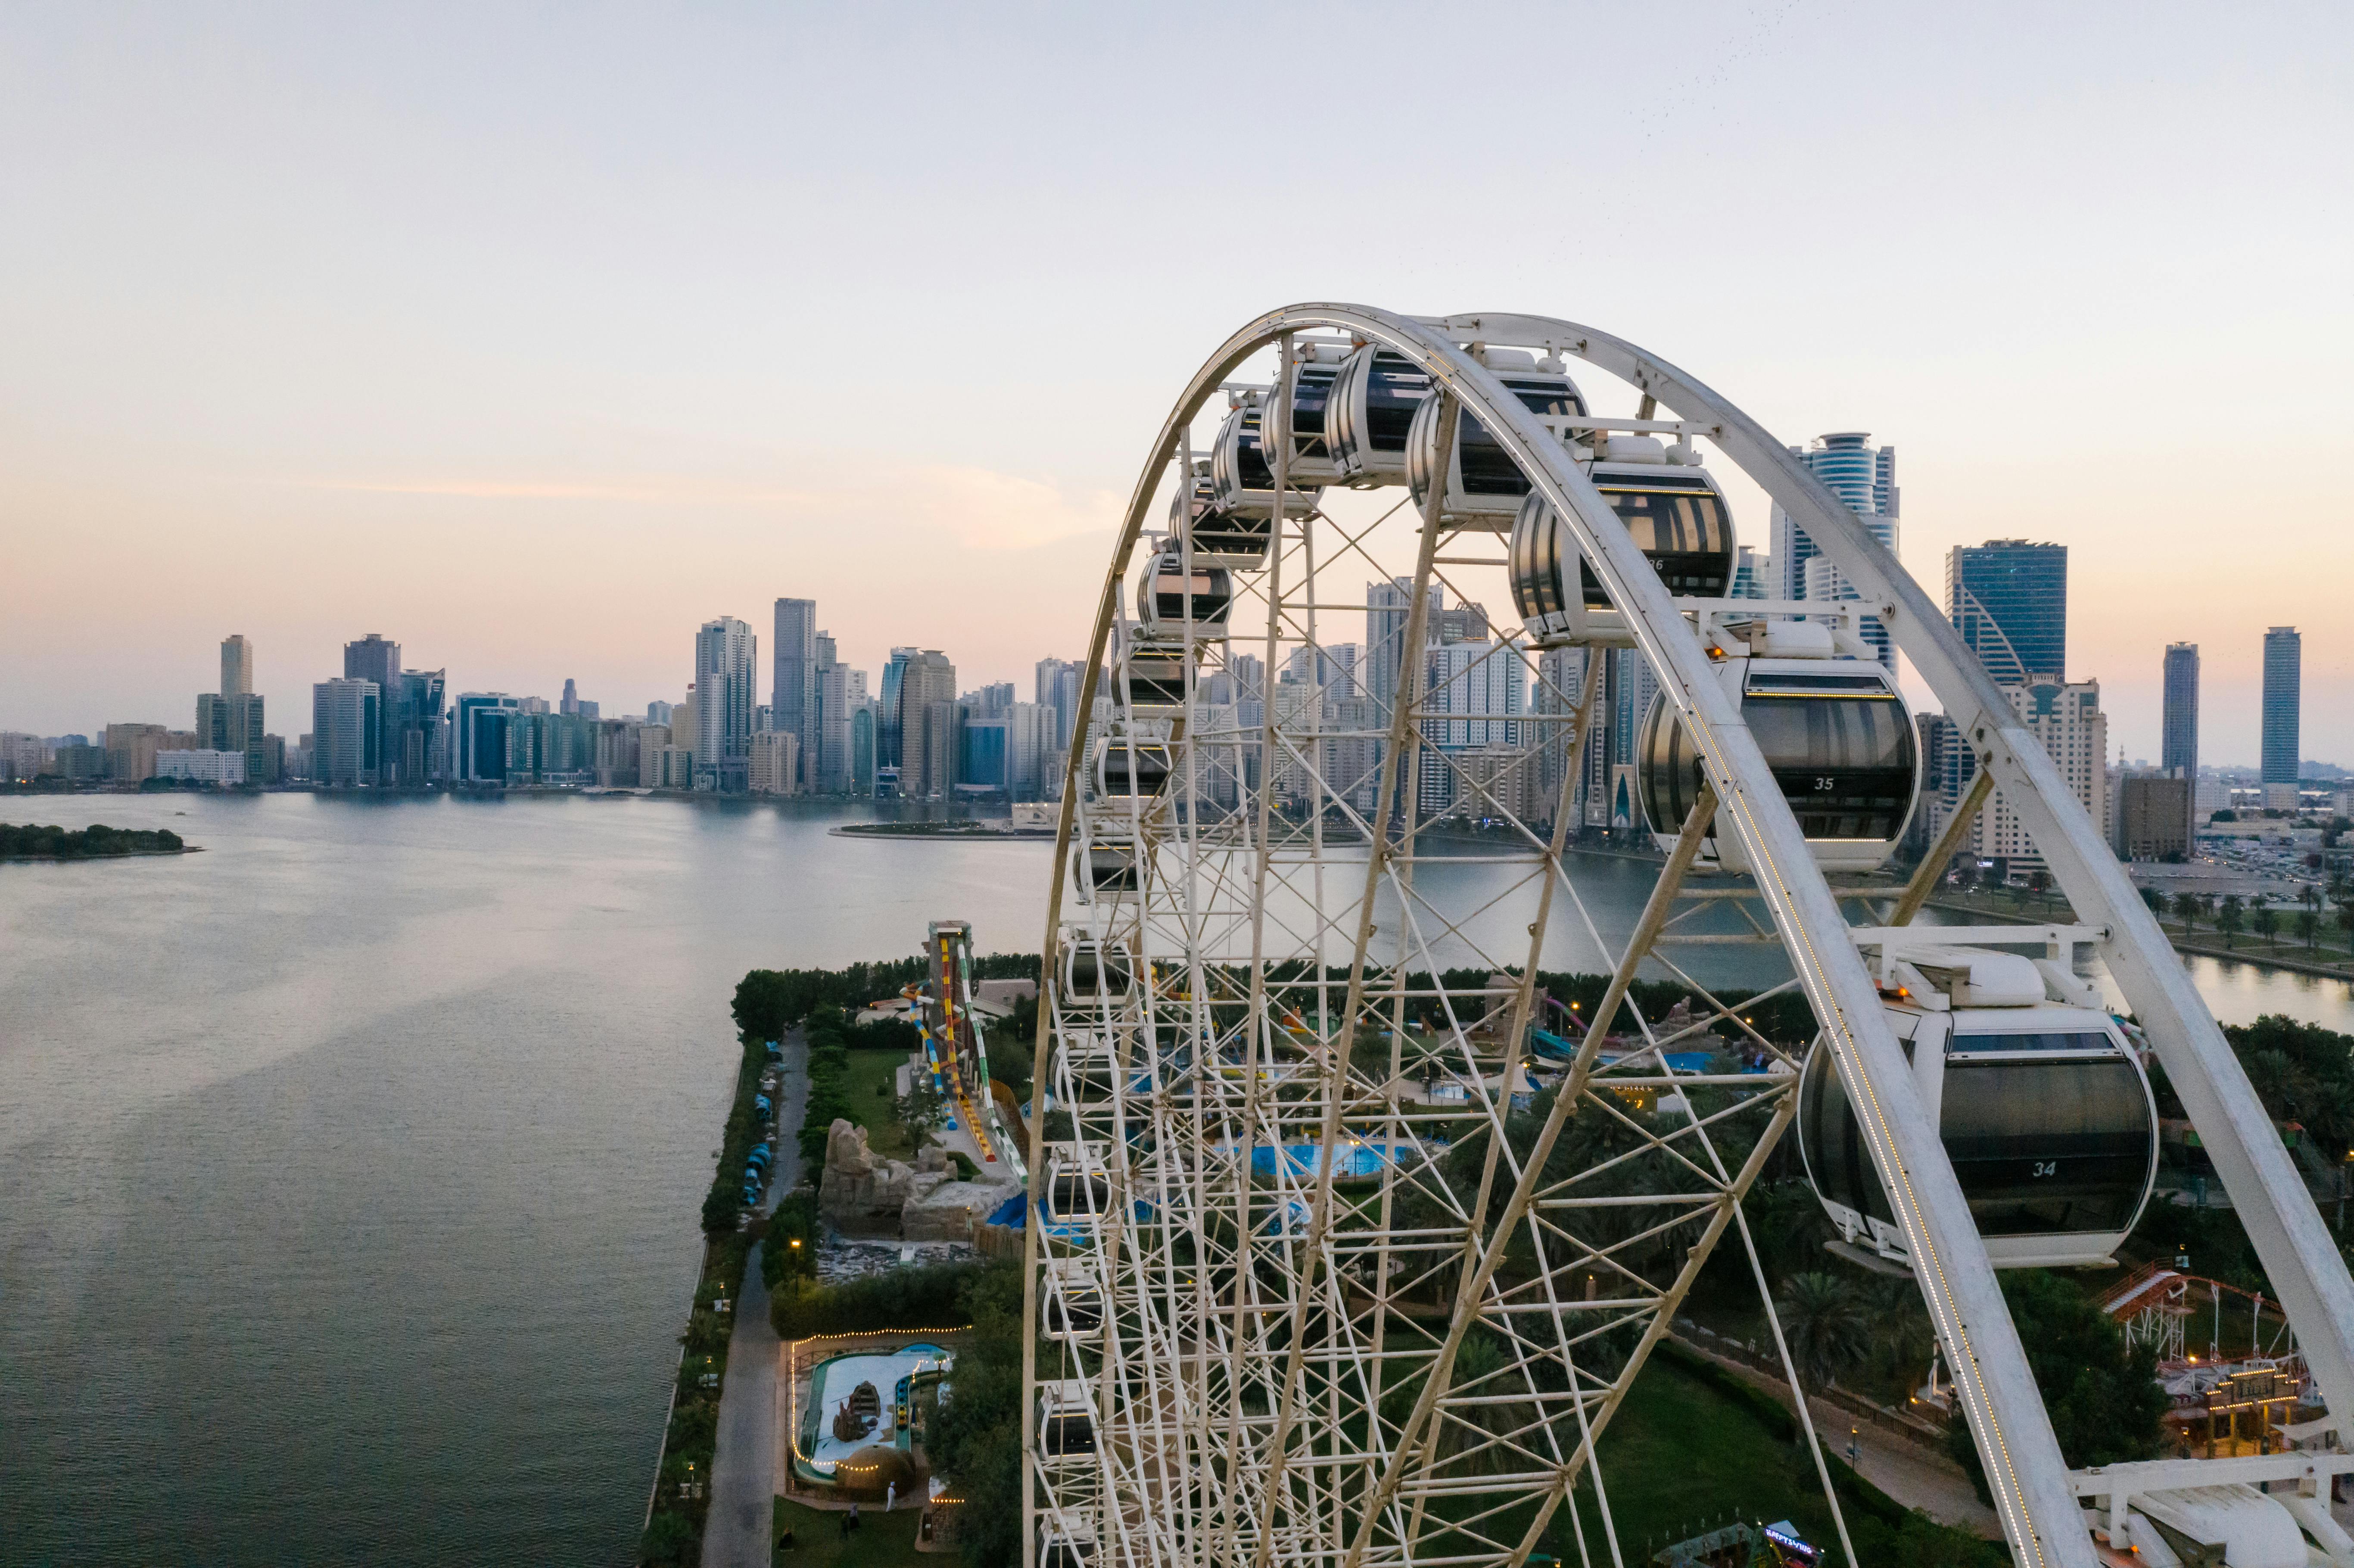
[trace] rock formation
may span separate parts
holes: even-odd
[[[901,1212],[914,1191],[916,1172],[901,1161],[877,1159],[869,1149],[867,1130],[838,1118],[829,1130],[826,1161],[821,1183],[820,1206],[823,1217],[844,1235],[898,1235]]]

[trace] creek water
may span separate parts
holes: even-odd
[[[745,969],[911,955],[932,918],[970,919],[981,951],[1035,950],[1044,928],[1047,844],[861,839],[830,834],[861,808],[619,798],[371,798],[93,796],[0,802],[0,819],[174,828],[204,853],[99,863],[0,865],[0,1553],[7,1563],[625,1563],[632,1554],[699,1245],[693,1231],[736,1057],[727,1001]],[[2354,1032],[2349,986],[2200,959],[2192,971],[2226,1022],[2279,1010]],[[1582,856],[1577,884],[1605,942],[1629,927],[1653,872],[1640,862]],[[1694,971],[1712,983],[1761,985],[1780,977],[1770,949],[1694,948]],[[1423,897],[1475,908],[1493,869],[1431,862],[1416,874]],[[1576,910],[1558,910],[1547,967],[1598,968],[1601,951]],[[1525,918],[1507,898],[1484,916],[1499,941]]]

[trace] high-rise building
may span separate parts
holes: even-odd
[[[1055,658],[1041,659],[1034,667],[1034,701],[1041,708],[1052,712],[1052,733],[1046,744],[1049,752],[1068,749],[1077,716],[1077,704],[1083,672],[1079,663]]]
[[[1373,705],[1377,724],[1387,725],[1397,688],[1413,594],[1413,578],[1396,577],[1387,581],[1366,584],[1366,630],[1360,662],[1364,694]],[[1443,606],[1444,592],[1434,586],[1434,610]]]
[[[752,733],[748,749],[748,789],[752,794],[787,796],[800,793],[799,737],[781,729]]]
[[[2199,647],[2196,643],[2181,642],[2167,645],[2163,667],[2163,698],[2160,767],[2169,776],[2185,780],[2186,821],[2183,828],[2186,842],[2190,840],[2199,819],[2197,810],[2200,663]]]
[[[276,782],[274,775],[268,770],[264,744],[264,698],[252,692],[252,650],[247,640],[239,634],[222,642],[221,653],[223,693],[200,694],[196,700],[195,733],[200,748],[238,752],[243,758],[243,781]]]
[[[917,652],[901,668],[897,695],[901,758],[899,764],[899,792],[909,798],[946,797],[952,794],[958,762],[956,680],[953,663],[938,650]]]
[[[1778,582],[1771,557],[1758,555],[1752,546],[1738,546],[1736,567],[1726,597],[1733,599],[1766,599]]]
[[[2027,729],[2041,743],[2103,839],[2111,838],[2111,798],[2108,784],[2107,735],[2097,680],[2073,683],[2040,680],[2004,688]],[[2023,822],[2011,810],[1999,789],[1980,811],[1976,827],[1978,853],[2001,862],[2009,872],[2041,870],[2044,863]]]
[[[1990,540],[1978,546],[1954,546],[1946,560],[1946,586],[1949,618],[1999,685],[2017,685],[2034,680],[2064,682],[2067,609],[2067,547],[2062,545],[2015,540]]]
[[[1821,436],[1808,447],[1793,446],[1788,450],[1844,504],[1868,522],[1876,516],[1893,521],[1900,514],[1900,491],[1893,479],[1894,448],[1870,449],[1865,432],[1838,432]],[[1817,553],[1814,544],[1782,508],[1776,504],[1770,514],[1772,564],[1779,577],[1779,597],[1786,599],[1804,599],[1805,566]],[[1893,548],[1893,529],[1882,538]]]
[[[748,623],[726,615],[703,624],[695,639],[695,789],[741,794],[748,787],[748,745],[756,697],[754,686],[757,641]],[[780,620],[785,604],[797,601],[779,601]]]
[[[1900,492],[1893,476],[1894,448],[1871,448],[1865,431],[1825,433],[1810,445],[1789,450],[1844,504],[1856,514],[1874,537],[1893,555],[1899,547]],[[1857,598],[1856,589],[1829,564],[1809,570],[1819,552],[1805,533],[1777,503],[1770,513],[1771,564],[1779,579],[1778,597],[1784,599],[1844,600]],[[1877,617],[1865,617],[1864,637],[1880,651],[1882,661],[1893,666],[1893,648]]]
[[[164,725],[142,723],[109,724],[105,730],[106,776],[117,780],[139,781],[154,776],[156,754],[169,746],[172,732]]]
[[[576,714],[581,711],[575,679],[567,676],[564,683],[563,692],[558,705],[558,712],[567,715]]]
[[[820,631],[815,635],[812,683],[813,709],[808,726],[818,750],[814,760],[801,764],[808,789],[822,794],[841,794],[850,789],[851,759],[851,730],[850,671],[839,662],[835,641],[829,632]]]
[[[453,705],[451,754],[448,766],[451,779],[468,784],[506,783],[509,774],[511,730],[523,711],[519,699],[505,694],[461,694]]]
[[[901,727],[900,697],[906,666],[919,655],[919,650],[910,647],[893,648],[883,672],[877,719],[877,768],[900,768],[903,759],[904,741]]]
[[[872,795],[876,773],[875,753],[877,719],[875,704],[862,694],[851,715],[852,789],[854,793],[864,796]]]
[[[2267,789],[2266,806],[2274,805],[2274,786],[2296,786],[2300,768],[2301,676],[2301,636],[2294,627],[2274,627],[2266,632],[2264,646],[2261,760],[2261,780]]]
[[[380,773],[396,750],[390,736],[396,718],[393,709],[401,665],[401,645],[372,631],[359,641],[345,644],[343,677],[347,680],[363,680],[376,684],[379,694],[378,716],[379,733],[374,749],[377,759],[374,765],[380,776],[368,780],[373,783],[392,782]],[[329,781],[323,766],[314,759],[314,776],[322,782]],[[315,749],[323,756],[325,748],[322,743]]]
[[[224,697],[250,694],[253,691],[254,666],[252,646],[243,634],[232,634],[220,644],[221,674],[219,694]]]
[[[817,649],[816,605],[813,599],[779,598],[774,605],[773,674],[770,703],[772,728],[793,734],[800,742],[798,765],[806,783],[819,756],[818,737],[815,734]]]
[[[379,784],[382,773],[382,688],[373,680],[347,677],[313,684],[313,779],[332,788]]]
[[[658,699],[648,702],[644,722],[650,725],[668,726],[672,723],[673,705]]]

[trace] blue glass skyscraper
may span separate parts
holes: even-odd
[[[1870,448],[1866,432],[1837,432],[1821,436],[1809,447],[1789,449],[1837,498],[1865,520],[1884,546],[1895,549],[1895,523],[1900,512],[1900,493],[1893,477],[1893,447]],[[1771,560],[1779,579],[1777,595],[1788,600],[1805,598],[1805,567],[1818,552],[1802,529],[1777,504],[1771,513]]]
[[[2064,546],[1996,539],[1978,546],[1955,546],[1946,559],[1946,590],[1948,616],[1999,684],[2023,684],[2035,678],[2064,683],[2067,601],[2067,549]]]
[[[2264,785],[2295,784],[2299,775],[2301,680],[2301,636],[2294,627],[2271,628],[2264,638],[2262,716],[2261,776]]]
[[[1893,447],[1871,448],[1866,432],[1850,431],[1821,435],[1810,447],[1789,449],[1840,502],[1855,513],[1875,537],[1892,555],[1897,551],[1900,492],[1893,479]],[[1778,597],[1787,599],[1852,599],[1857,593],[1827,561],[1818,563],[1815,545],[1778,504],[1771,514],[1772,564],[1778,581]],[[1865,637],[1878,649],[1882,662],[1893,668],[1893,651],[1887,634],[1876,617],[1866,617],[1863,625]]]

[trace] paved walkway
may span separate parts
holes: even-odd
[[[1862,1421],[1836,1404],[1811,1395],[1808,1401],[1817,1433],[1827,1452],[1845,1460],[1851,1439],[1860,1451],[1854,1466],[1860,1475],[1902,1505],[1920,1510],[1939,1523],[1967,1530],[1988,1540],[2000,1539],[1999,1520],[1992,1509],[1979,1500],[1965,1471],[1946,1456],[1882,1427]],[[1753,1367],[1717,1355],[1678,1336],[1677,1342],[1705,1356],[1719,1366],[1766,1393],[1787,1408],[1791,1404],[1788,1384]]]
[[[737,1304],[721,1404],[702,1558],[703,1568],[770,1568],[775,1468],[779,1433],[776,1413],[779,1341],[770,1319],[769,1293],[762,1274],[760,1244],[751,1249]],[[760,1210],[765,1214],[798,1182],[800,1160],[797,1139],[807,1100],[806,1048],[796,1034],[783,1047],[784,1067],[772,1178]]]

